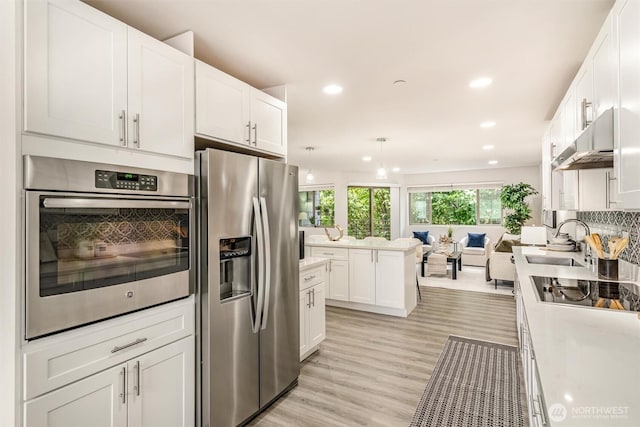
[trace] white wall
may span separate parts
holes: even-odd
[[[0,129],[0,144],[2,151],[0,158],[0,170],[3,183],[0,187],[0,198],[3,202],[0,211],[0,221],[3,231],[3,241],[0,247],[0,425],[12,426],[19,424],[16,388],[18,381],[17,351],[19,330],[17,319],[18,283],[19,279],[18,272],[19,235],[20,225],[18,214],[18,199],[19,195],[17,138],[16,113],[17,102],[16,69],[16,28],[18,5],[15,1],[0,0],[0,65]]]
[[[335,189],[335,224],[342,226],[345,230],[345,236],[347,233],[347,187],[351,185],[378,186],[391,186],[391,208],[392,212],[391,237],[393,239],[400,237],[401,229],[400,215],[401,191],[401,176],[397,175],[390,175],[389,179],[385,180],[376,180],[374,173],[369,174],[346,172],[341,172],[313,171],[314,179],[313,183],[306,183],[306,170],[301,169],[299,176],[299,182],[300,190],[303,191],[305,186],[313,186],[332,185]],[[324,228],[304,227],[300,227],[300,230],[304,230],[306,235],[324,234]],[[333,234],[338,233],[334,229]]]
[[[422,225],[408,225],[408,198],[407,187],[425,185],[438,185],[491,182],[501,182],[505,184],[512,184],[522,182],[530,184],[539,192],[541,191],[540,171],[538,166],[531,167],[509,168],[500,168],[440,173],[417,174],[405,175],[401,195],[401,227],[403,236],[410,236],[412,231],[429,230],[437,240],[438,236],[446,234],[447,226]],[[458,241],[469,232],[487,233],[492,242],[496,242],[505,230],[502,226],[490,225],[486,226],[454,226],[454,240]],[[535,225],[541,225],[541,194],[529,198],[532,209],[532,219],[526,224]]]

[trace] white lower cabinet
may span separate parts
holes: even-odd
[[[539,379],[535,357],[535,354],[530,334],[518,279],[516,279],[515,287],[516,297],[516,305],[517,327],[522,361],[529,418],[529,425],[532,427],[540,427],[548,425],[548,422],[542,390]]]
[[[148,426],[185,427],[194,425],[194,389],[195,385],[194,356],[194,337],[189,337],[151,352],[30,401],[25,404],[25,426],[51,427],[88,426],[112,426],[143,427]]]
[[[25,404],[25,426],[50,427],[83,427],[87,426],[100,427],[127,427],[127,405],[123,404],[120,395],[123,391],[123,386],[125,378],[123,373],[126,369],[126,363],[112,368],[30,401]]]
[[[376,261],[379,251],[367,249],[349,249],[349,301],[359,303],[372,304],[376,304]]]
[[[141,427],[149,426],[184,427],[193,426],[195,422],[195,386],[194,297],[182,300],[29,342],[23,348],[24,372],[24,427],[110,426]]]
[[[325,283],[328,290],[326,297],[330,299],[341,301],[349,301],[349,271],[348,250],[340,248],[311,247],[311,257],[320,257],[329,259],[326,269],[328,273]]]
[[[323,264],[318,267],[306,270],[300,272],[300,289],[299,300],[300,322],[300,359],[301,361],[317,350],[318,346],[326,338],[325,303],[325,290],[326,264]]]

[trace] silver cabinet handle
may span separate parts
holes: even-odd
[[[257,128],[257,123],[254,123],[253,127],[254,133],[254,140],[253,142],[254,146],[258,146],[257,145],[258,136],[257,138],[258,133]]]
[[[147,338],[139,338],[134,341],[130,343],[121,346],[117,346],[112,349],[110,353],[115,353],[130,347],[141,343],[147,341]]]
[[[315,288],[314,288],[311,290],[312,294],[312,306],[315,307]]]
[[[134,364],[135,378],[134,389],[136,396],[140,396],[140,362],[136,360],[135,366]]]
[[[323,255],[333,256],[334,254],[330,252],[323,252]]]
[[[127,145],[126,136],[126,111],[122,109],[119,115],[120,125],[120,136],[119,134],[120,145],[125,146]]]
[[[311,306],[311,292],[309,289],[307,292],[307,304],[306,304],[309,309]]]
[[[377,250],[375,251],[376,255],[376,261],[374,262],[378,263],[379,259],[379,251]]]
[[[306,282],[314,279],[317,277],[314,275],[310,275],[312,276],[305,277],[304,280]]]
[[[248,135],[246,140],[245,141],[250,144],[251,144],[251,122],[250,120],[246,126],[247,128],[247,133]]]
[[[582,117],[581,130],[585,130],[584,129],[591,124],[591,120],[587,120],[587,108],[590,108],[592,105],[592,103],[586,100],[588,99],[584,98],[583,99],[581,103],[581,113]]]
[[[140,147],[140,116],[137,112],[134,117],[133,119],[134,131],[134,139],[133,143],[136,148]]]
[[[126,367],[122,367],[120,372],[121,382],[121,391],[119,395],[119,396],[122,400],[122,404],[126,404]]]

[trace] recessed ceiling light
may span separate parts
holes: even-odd
[[[492,160],[488,161],[489,166],[490,165],[494,165],[498,164],[498,161],[496,160]]]
[[[331,84],[329,85],[328,85],[323,88],[323,92],[326,94],[333,95],[342,93],[343,89],[343,87],[339,85],[335,84]]]
[[[492,82],[492,78],[488,77],[482,77],[473,80],[469,83],[469,87],[474,88],[481,88],[489,86]]]
[[[395,172],[399,172],[400,170],[400,168],[399,167],[396,167],[392,168],[392,171]]]
[[[372,159],[372,157],[370,156],[363,156],[362,159],[362,161],[367,162],[371,161]]]
[[[486,150],[490,150],[494,149],[494,145],[485,145],[481,147],[483,148],[481,149]]]
[[[401,80],[397,80],[392,83],[396,86],[401,86],[406,85],[407,82],[405,80],[399,79]]]
[[[481,128],[491,128],[496,126],[496,122],[494,121],[484,121],[486,122],[482,122],[480,125]]]

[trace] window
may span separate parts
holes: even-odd
[[[499,225],[502,221],[502,209],[500,199],[501,188],[483,188],[479,189],[457,189],[446,191],[409,192],[409,224],[414,225],[424,224],[447,225],[487,225],[492,224]]]
[[[334,224],[334,214],[335,208],[334,197],[335,193],[333,189],[317,189],[319,190],[303,191],[299,191],[299,226],[306,227],[332,227]]]
[[[378,187],[348,187],[348,234],[359,239],[369,236],[376,236],[390,239],[391,233],[391,214],[390,189]]]

